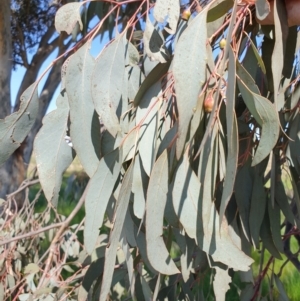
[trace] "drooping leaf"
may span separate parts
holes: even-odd
[[[274,2],[274,18],[275,28],[274,32],[275,38],[275,44],[274,49],[272,53],[272,71],[273,75],[274,95],[274,103],[278,111],[281,110],[284,105],[284,97],[279,97],[280,95],[278,91],[280,87],[280,82],[282,77],[282,73],[284,64],[284,60],[286,44],[288,36],[288,20],[286,8],[284,3],[280,1],[276,0]]]
[[[285,291],[284,286],[279,277],[275,274],[274,275],[275,283],[279,291],[280,295],[279,300],[284,301],[288,301],[290,300],[286,292]]]
[[[268,209],[267,211],[266,209],[265,214],[263,221],[261,225],[260,231],[260,235],[262,242],[267,250],[276,258],[278,259],[282,259],[282,258],[275,245],[273,240],[272,235],[270,221],[268,214]]]
[[[105,48],[97,59],[95,64],[91,82],[92,88],[92,96],[97,113],[107,129],[114,138],[121,129],[118,118],[116,113],[120,103],[124,87],[125,59],[125,45],[123,36],[118,36],[114,41]]]
[[[146,196],[146,191],[148,184],[148,177],[144,169],[139,154],[135,159],[134,165],[133,176],[132,191],[134,194],[134,203],[133,207],[135,216],[142,220],[143,217],[145,212]]]
[[[34,152],[36,156],[37,167],[39,175],[39,179],[45,195],[48,201],[53,203],[56,207],[62,180],[62,176],[64,172],[73,160],[75,154],[72,148],[67,143],[65,139],[68,127],[69,106],[67,97],[65,93],[64,96],[59,95],[56,104],[58,108],[45,116],[43,120],[43,125],[36,137],[34,143]]]
[[[226,114],[227,136],[227,149],[226,172],[222,196],[220,208],[220,219],[222,220],[227,206],[232,194],[234,186],[237,169],[238,157],[239,150],[238,145],[238,130],[236,117],[235,112],[235,105],[236,77],[236,67],[234,54],[232,49],[230,46],[229,51],[228,80],[227,86],[226,97]]]
[[[137,49],[131,42],[127,41],[125,53],[125,61],[126,65],[135,66],[139,63],[140,56],[138,51]]]
[[[143,166],[149,177],[155,159],[156,153],[158,146],[157,136],[158,124],[158,112],[161,105],[161,101],[159,97],[161,92],[161,84],[159,80],[147,91],[139,105],[137,109],[136,116],[136,125],[138,129],[139,135],[139,151]]]
[[[104,258],[98,258],[97,260],[92,262],[88,269],[82,282],[82,284],[79,288],[78,297],[78,301],[83,301],[87,300],[88,294],[92,286],[94,281],[99,277],[100,277],[103,272],[104,264]]]
[[[161,63],[157,64],[152,70],[146,77],[144,81],[142,83],[134,99],[134,106],[137,107],[149,89],[168,71],[170,64],[170,62],[168,62],[163,64]]]
[[[82,3],[69,3],[67,4],[62,6],[57,12],[55,18],[55,24],[56,30],[60,33],[61,31],[65,31],[69,34],[71,34],[77,23],[78,22],[81,30],[83,29],[83,25],[81,19],[80,13],[80,9],[82,5]]]
[[[94,104],[92,98],[90,82],[95,61],[89,52],[89,45],[87,44],[70,57],[69,63],[67,67],[65,80],[66,84],[66,90],[68,97],[70,109],[70,118],[71,122],[70,127],[70,133],[73,146],[80,161],[88,175],[92,177],[96,170],[99,161],[100,151],[100,123],[94,108]]]
[[[231,282],[231,278],[228,273],[228,271],[227,269],[225,270],[216,266],[215,268],[216,272],[213,283],[214,291],[216,300],[219,301],[225,301],[226,292],[230,289],[229,285]]]
[[[188,159],[185,154],[182,161],[177,170],[173,191],[173,201],[174,209],[181,223],[189,237],[194,238],[200,248],[208,254],[212,255],[214,261],[222,262],[230,267],[240,270],[247,271],[250,265],[253,261],[240,250],[232,241],[228,233],[228,225],[225,219],[221,223],[214,204],[209,204],[202,202],[200,195],[201,185],[197,177],[191,167]],[[206,216],[208,211],[209,216]]]
[[[135,66],[131,67],[126,67],[126,70],[128,70],[128,97],[130,101],[133,101],[135,98],[137,94],[142,82],[143,82],[145,77],[144,76],[139,66]]]
[[[176,31],[180,10],[180,1],[178,0],[157,0],[155,4],[153,13],[154,17],[158,22],[162,23],[166,21],[166,17],[170,27],[170,29],[166,28],[165,26],[165,30],[171,34],[174,34]]]
[[[286,218],[292,225],[297,226],[297,221],[298,221],[294,215],[290,204],[285,190],[284,185],[282,180],[280,180],[280,181],[276,183],[275,192],[275,197],[276,201],[282,212]]]
[[[112,280],[113,276],[117,250],[120,238],[121,232],[123,227],[126,214],[130,197],[132,185],[133,165],[132,163],[127,170],[124,177],[120,190],[118,199],[116,204],[115,217],[115,222],[113,227],[111,231],[108,245],[106,249],[104,270],[103,275],[103,279],[101,287],[101,292],[100,296],[99,301],[103,301],[107,300],[107,296],[110,290]]]
[[[247,163],[239,169],[236,177],[235,186],[235,197],[238,208],[240,220],[242,225],[242,227],[244,234],[249,241],[251,241],[250,237],[249,220],[250,208],[251,204],[253,181],[253,175],[250,168],[249,163]]]
[[[163,36],[159,34],[158,30],[154,27],[150,19],[148,18],[147,17],[143,40],[144,42],[145,51],[146,53],[152,61],[158,61],[161,63],[166,63],[170,56],[168,51],[164,44],[165,44],[164,41]]]
[[[175,83],[174,83],[176,95],[179,118],[178,138],[177,140],[176,157],[180,159],[184,146],[190,121],[195,111],[193,111],[197,104],[198,96],[206,77],[206,41],[207,37],[206,30],[206,25],[207,9],[205,8],[190,22],[186,30],[182,34],[178,42],[174,56],[172,69]]]
[[[257,164],[267,157],[276,144],[279,136],[279,124],[278,115],[274,106],[269,100],[265,98],[260,95],[258,89],[253,80],[240,64],[237,64],[237,72],[240,79],[238,82],[239,89],[247,106],[251,113],[262,128],[259,144],[252,162],[252,166]]]
[[[20,100],[21,100],[20,107],[18,111],[8,116],[4,119],[0,119],[0,141],[1,145],[0,150],[0,165],[2,165],[16,149],[20,147],[21,143],[23,142],[33,126],[38,113],[38,95],[37,86],[35,82],[22,93]]]
[[[259,246],[259,235],[261,226],[265,213],[267,198],[265,190],[263,183],[263,178],[256,171],[254,178],[253,186],[252,191],[250,211],[249,218],[249,224],[251,236],[252,241],[254,246],[258,248]],[[247,184],[250,185],[250,183]]]
[[[283,253],[284,252],[283,247],[283,242],[281,236],[281,222],[280,209],[277,203],[275,201],[274,206],[273,206],[270,200],[268,200],[268,212],[270,220],[270,223],[273,241],[277,249],[280,253]]]
[[[163,216],[167,199],[168,187],[168,173],[169,169],[168,164],[168,157],[167,150],[165,150],[155,163],[151,174],[147,192],[146,213],[146,230],[147,252],[150,263],[157,271],[163,274],[168,275],[179,273],[179,271],[170,256],[167,250],[162,236],[163,234]]]
[[[263,61],[257,49],[255,44],[254,43],[250,37],[249,39],[250,43],[254,54],[257,60],[258,64],[260,67],[263,73],[266,74],[266,69]]]
[[[95,173],[91,179],[89,185],[88,191],[86,197],[85,203],[86,213],[86,218],[84,232],[84,242],[88,253],[91,254],[96,244],[97,238],[99,234],[99,229],[102,224],[107,205],[110,197],[112,193],[121,168],[121,164],[119,148],[113,151],[114,152],[109,153],[102,158]]]
[[[200,193],[201,185],[199,180],[190,165],[187,155],[184,155],[182,160],[176,172],[176,176],[174,181],[173,192],[173,204],[175,212],[189,237],[197,240],[198,232],[202,232],[203,236],[203,229],[201,212],[201,208],[198,208],[198,200]]]

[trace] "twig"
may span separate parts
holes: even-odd
[[[55,247],[61,236],[68,227],[70,223],[75,216],[81,208],[84,203],[86,195],[88,190],[89,184],[88,184],[76,206],[66,220],[61,223],[61,226],[51,243],[50,247],[48,248],[50,251],[48,257],[46,261],[46,265],[42,276],[37,287],[37,289],[41,288],[48,273],[49,272],[53,257],[55,253]]]

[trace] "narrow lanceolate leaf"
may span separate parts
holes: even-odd
[[[102,224],[107,205],[110,197],[112,193],[121,168],[121,163],[119,149],[117,149],[112,152],[104,156],[99,163],[97,170],[91,179],[90,182],[85,202],[86,216],[85,226],[84,231],[84,243],[88,253],[91,254],[96,244],[97,238],[99,234],[99,229]]]
[[[229,285],[231,282],[231,278],[228,273],[228,269],[225,270],[218,267],[215,267],[216,272],[213,283],[214,291],[216,300],[219,301],[225,301],[226,292],[230,289]]]
[[[267,198],[263,182],[263,177],[256,172],[254,180],[252,191],[250,211],[249,218],[249,223],[252,242],[254,246],[258,248],[259,246],[259,237],[261,225],[262,224],[265,213]]]
[[[134,162],[133,181],[132,187],[132,191],[134,194],[134,200],[133,209],[135,216],[141,219],[143,218],[145,211],[146,195],[146,191],[148,184],[148,179],[149,179],[143,168],[141,160],[139,155],[137,155]]]
[[[146,53],[152,61],[158,61],[162,63],[164,63],[168,60],[169,56],[168,50],[167,49],[164,44],[165,44],[163,37],[159,33],[155,28],[149,18],[147,18],[146,23],[146,27],[144,32],[144,36],[143,38],[145,50]]]
[[[71,34],[77,23],[78,21],[80,28],[81,31],[83,27],[80,14],[80,9],[82,5],[82,3],[68,3],[60,8],[57,12],[55,18],[55,24],[56,30],[60,33],[61,31],[65,31],[69,34]]]
[[[203,234],[203,229],[202,212],[201,208],[198,209],[198,201],[200,193],[201,186],[200,182],[198,178],[192,169],[189,162],[187,155],[184,155],[182,160],[177,170],[173,188],[173,204],[175,212],[189,237],[197,240],[197,236]]]
[[[154,162],[157,149],[157,138],[158,120],[159,116],[158,112],[161,105],[161,100],[159,99],[159,95],[161,91],[161,84],[159,80],[147,91],[139,105],[137,109],[136,116],[136,125],[138,129],[139,135],[139,151],[143,166],[149,177]]]
[[[180,272],[171,258],[168,252],[163,239],[163,224],[164,212],[167,199],[168,187],[168,174],[169,170],[168,163],[168,154],[166,149],[155,163],[151,174],[147,193],[146,212],[146,230],[147,252],[150,263],[159,273],[167,275],[175,274]]]
[[[56,105],[57,105],[57,109],[46,115],[43,120],[43,125],[35,139],[34,146],[34,150],[36,157],[37,167],[39,175],[39,179],[45,195],[48,201],[53,203],[55,207],[57,204],[58,196],[62,180],[62,176],[67,167],[70,165],[74,157],[74,150],[66,143],[65,138],[67,130],[67,126],[69,113],[69,106],[66,94],[63,96],[59,95]]]
[[[20,107],[18,111],[8,116],[4,119],[0,119],[0,164],[1,166],[18,147],[19,147],[26,137],[31,129],[35,121],[38,111],[38,97],[37,86],[35,83],[25,90],[20,99],[21,100]]]
[[[272,55],[272,69],[274,89],[274,102],[276,107],[278,111],[281,110],[284,105],[284,99],[282,96],[280,99],[278,92],[282,75],[283,66],[284,66],[285,47],[288,36],[288,22],[287,13],[283,3],[278,0],[274,0],[274,8],[275,38],[275,42],[274,49]]]
[[[90,82],[95,61],[89,52],[88,46],[86,45],[81,48],[73,55],[70,58],[69,64],[67,65],[66,76],[65,80],[70,109],[70,118],[71,122],[70,127],[70,132],[73,146],[82,165],[89,176],[92,177],[96,170],[99,161],[100,149],[100,123],[94,108],[94,104],[92,98]]]
[[[197,104],[198,96],[206,77],[206,41],[207,37],[206,28],[206,23],[207,9],[203,9],[189,24],[186,30],[182,34],[176,47],[173,62],[173,72],[175,83],[175,88],[179,118],[179,124],[176,154],[177,158],[180,157],[184,148],[186,137],[190,121],[193,115],[193,111]]]
[[[239,89],[248,108],[251,113],[262,128],[259,144],[252,162],[252,166],[253,166],[259,163],[265,158],[266,158],[274,147],[278,139],[279,135],[279,131],[280,123],[279,125],[278,115],[274,105],[267,99],[261,96],[257,90],[257,86],[255,86],[253,79],[249,75],[243,68],[242,66],[238,64],[238,74],[240,78],[238,82]]]
[[[224,182],[223,192],[221,201],[220,212],[220,219],[222,220],[224,214],[228,203],[232,194],[236,175],[238,159],[238,133],[237,122],[235,112],[235,101],[236,79],[236,67],[234,54],[232,49],[230,46],[229,51],[228,81],[227,85],[226,100],[226,113],[227,135],[227,147],[228,151],[226,163],[226,174]]]
[[[117,111],[123,91],[124,85],[125,61],[125,45],[123,37],[119,36],[110,44],[105,48],[101,54],[96,60],[92,77],[91,86],[92,84],[92,96],[96,110],[108,131],[109,131],[114,138],[121,129],[116,111]]]
[[[156,20],[157,21],[161,23],[165,22],[166,18],[167,17],[168,17],[167,21],[168,21],[170,28],[171,29],[169,29],[165,27],[165,30],[169,32],[170,34],[174,34],[176,31],[180,10],[180,1],[178,0],[157,0],[155,4],[153,15]]]
[[[124,177],[122,185],[120,189],[119,196],[117,201],[115,215],[114,220],[115,222],[111,231],[109,242],[106,249],[104,270],[100,296],[99,300],[103,301],[107,300],[107,296],[110,290],[114,269],[116,258],[117,251],[122,230],[128,206],[131,193],[132,183],[133,168],[133,164],[131,164],[128,169]]]
[[[232,268],[244,271],[249,270],[249,266],[253,261],[236,246],[230,237],[228,231],[228,224],[224,218],[221,223],[214,204],[212,204],[209,208],[208,205],[203,203],[200,195],[200,191],[202,188],[199,180],[191,168],[188,158],[185,154],[181,163],[176,173],[176,177],[174,182],[173,195],[173,203],[174,209],[182,225],[189,237],[194,238],[200,248],[208,254],[212,255],[214,261],[222,262]],[[207,210],[203,207],[208,207],[209,210],[207,218]],[[205,220],[208,224],[203,224]]]

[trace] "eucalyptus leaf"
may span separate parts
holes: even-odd
[[[125,44],[123,36],[118,36],[115,40],[104,49],[99,57],[97,57],[94,67],[91,83],[92,89],[92,96],[97,113],[107,129],[114,138],[121,129],[120,124],[116,113],[120,103],[124,87],[125,59]],[[105,75],[103,73],[105,69]]]
[[[96,170],[99,161],[100,153],[100,123],[94,108],[94,104],[92,100],[91,88],[90,84],[95,61],[89,52],[89,44],[82,47],[74,54],[70,58],[66,71],[66,76],[65,80],[70,109],[70,118],[71,122],[70,127],[70,133],[73,146],[80,161],[88,175],[92,177]]]
[[[179,117],[178,126],[178,135],[176,153],[176,157],[179,159],[183,151],[189,126],[192,117],[194,113],[194,108],[196,107],[199,93],[206,78],[206,62],[207,58],[206,49],[206,41],[207,37],[206,30],[206,26],[207,8],[205,8],[190,22],[187,28],[180,37],[177,45],[173,61],[173,68],[174,83],[176,94]]]
[[[35,122],[38,112],[39,104],[37,84],[35,82],[23,92],[20,98],[20,106],[18,111],[11,114],[4,119],[0,119],[0,141],[1,145],[0,152],[0,166],[4,163],[14,151],[20,147],[22,142],[23,142],[30,131]]]
[[[155,163],[151,174],[147,192],[146,215],[146,230],[147,252],[150,263],[157,271],[163,274],[168,275],[179,273],[179,271],[170,256],[167,250],[162,237],[163,233],[163,215],[167,199],[168,187],[168,155],[166,149]]]
[[[89,254],[91,254],[95,247],[98,235],[99,235],[99,229],[102,224],[107,205],[120,172],[121,168],[120,153],[118,148],[112,152],[104,156],[99,163],[97,170],[92,178],[91,178],[85,202],[86,215],[86,219],[84,231],[84,240],[86,249]]]
[[[43,120],[43,125],[35,138],[34,147],[34,152],[36,156],[37,167],[39,175],[39,179],[46,197],[48,201],[57,206],[59,192],[61,186],[63,173],[70,165],[74,158],[75,154],[72,148],[66,143],[65,139],[68,127],[69,106],[67,97],[65,93],[64,96],[59,95],[56,104],[58,108],[45,116]]]
[[[59,9],[56,14],[55,19],[55,27],[58,32],[65,31],[69,34],[71,34],[75,27],[78,21],[81,30],[83,29],[83,25],[80,14],[80,9],[82,5],[82,3],[68,3],[59,8]]]

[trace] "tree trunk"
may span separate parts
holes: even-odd
[[[1,119],[5,117],[11,113],[11,105],[10,86],[12,63],[12,42],[10,24],[10,0],[2,0],[0,7],[0,106],[1,104],[0,113],[0,117]]]

